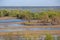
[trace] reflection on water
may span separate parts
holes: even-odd
[[[11,24],[10,22],[24,22],[24,20],[20,20],[20,19],[11,19],[11,20],[0,20],[0,28],[7,28],[7,29],[1,29],[0,32],[14,32],[14,31],[26,31],[26,30],[36,31],[36,30],[60,30],[60,28],[51,28],[49,27],[49,28],[19,28],[19,27],[24,27],[25,25],[22,25],[22,24],[15,24],[15,23]],[[27,38],[26,37],[24,38],[24,36],[21,37],[21,36],[18,35],[17,36],[0,36],[0,40],[27,40]],[[37,40],[40,40],[40,37],[39,36]],[[57,39],[57,36],[56,37],[54,37],[54,39]],[[43,40],[44,39],[44,37],[43,38],[41,38],[41,40]],[[15,29],[10,29],[10,28],[15,28]],[[33,39],[31,38],[31,40],[34,40],[34,38]],[[16,28],[15,27],[16,27]],[[59,39],[60,40],[60,39]]]
[[[0,30],[0,32],[10,32],[19,31],[23,31],[27,29],[24,28],[22,29],[4,29]]]
[[[10,19],[6,20],[0,20],[0,28],[12,27],[13,26],[14,27],[23,26],[25,25],[19,24],[13,24],[15,23],[12,24],[11,22],[24,22],[26,20],[16,19]]]
[[[24,22],[24,20],[18,19],[11,19],[9,20],[0,20],[0,28],[9,28],[7,29],[1,29],[0,32],[6,32],[19,31],[24,31],[29,30],[33,31],[40,30],[60,30],[60,28],[49,28],[51,27],[47,28],[18,28],[20,27],[24,27],[25,25],[20,24],[16,24],[12,23],[14,24],[10,23],[11,22]],[[8,29],[10,28],[14,28],[16,29]],[[8,22],[8,23],[7,24],[7,22]],[[17,28],[15,28],[15,27],[16,27]]]
[[[4,29],[0,30],[0,32],[8,32],[19,31],[24,31],[29,30],[33,31],[40,30],[60,30],[60,28],[18,28],[14,29]]]
[[[10,24],[7,26],[23,26],[25,25],[19,24]]]
[[[7,23],[9,24],[4,23],[2,24],[0,24],[0,28],[4,28],[13,27],[22,27],[26,25],[20,24],[11,24]]]
[[[60,28],[30,28],[28,29],[33,31],[34,30],[60,30]]]
[[[0,23],[4,23],[13,22],[24,22],[26,20],[16,19],[10,19],[6,20],[0,20]]]

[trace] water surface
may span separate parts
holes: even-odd
[[[16,19],[10,19],[6,20],[0,20],[0,23],[4,23],[15,22],[24,22],[26,20]]]
[[[0,32],[7,32],[20,31],[24,31],[29,30],[33,31],[40,30],[60,30],[60,28],[50,28],[52,27],[44,28],[18,28],[20,27],[24,27],[26,25],[21,24],[17,24],[13,23],[13,24],[10,22],[24,22],[26,20],[16,19],[11,19],[7,20],[0,20],[0,28],[9,28],[7,29],[1,29]],[[14,28],[16,29],[8,29],[10,28]],[[17,28],[15,28],[15,27],[16,27]]]

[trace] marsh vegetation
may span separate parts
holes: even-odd
[[[48,10],[49,11],[37,12],[31,12],[27,10],[22,11],[24,10],[13,10],[3,9],[5,10],[0,10],[0,17],[15,17],[19,19],[27,20],[28,22],[24,24],[29,24],[33,23],[32,24],[36,23],[40,23],[47,24],[48,23],[53,24],[57,25],[55,24],[60,24],[60,11]],[[34,21],[32,21],[32,20],[33,20]]]
[[[10,22],[12,22],[12,23],[15,22],[15,21],[20,23],[21,21],[20,20],[27,20],[25,22],[22,21],[23,23],[22,23],[25,26],[25,25],[28,26],[26,29],[28,29],[29,31],[33,31],[34,30],[34,31],[39,31],[39,30],[42,31],[42,30],[49,30],[52,31],[52,30],[57,30],[57,31],[60,30],[60,27],[59,28],[58,27],[55,29],[55,28],[50,28],[48,27],[48,28],[45,28],[43,27],[43,28],[37,28],[38,25],[41,26],[41,24],[45,26],[45,25],[49,25],[50,26],[50,25],[59,25],[60,26],[60,11],[56,11],[56,10],[46,10],[46,11],[42,11],[42,12],[32,12],[27,10],[18,10],[18,9],[15,9],[15,10],[3,9],[3,10],[0,10],[0,18],[2,18],[3,19],[3,22],[5,20],[5,24],[6,24],[6,20],[8,25],[8,22],[10,23]],[[5,30],[6,32],[8,31],[9,33],[5,34],[5,35],[3,35],[0,37],[1,40],[54,40],[54,39],[51,34],[48,34],[45,36],[45,38],[41,37],[41,35],[40,34],[35,34],[35,33],[34,34],[31,34],[28,32],[23,34],[22,36],[21,32],[17,32],[17,35],[16,34],[15,35],[12,32],[9,32],[11,30],[11,31],[14,31],[18,29],[14,29],[14,30],[12,30],[13,28],[15,28],[15,26],[16,26],[16,28],[17,28],[17,26],[18,24],[16,24],[16,25],[14,24],[15,25],[13,28],[11,27],[12,29],[9,30],[9,29],[8,30],[7,29]],[[28,28],[29,26],[27,25],[36,26],[36,28],[35,27]],[[60,40],[60,36],[57,37],[57,40]],[[11,21],[11,19],[9,17],[11,17],[12,19],[15,19],[15,20]],[[51,32],[52,34],[54,32],[58,33],[59,32],[53,31],[53,32]],[[2,23],[1,19],[0,19],[0,23]],[[24,27],[23,28],[21,28],[22,30],[25,31],[25,30],[23,30]],[[3,18],[8,17],[6,19]],[[10,20],[10,21],[7,21],[7,20]],[[6,28],[9,28],[9,27],[6,27]],[[17,19],[18,21],[16,21]],[[19,25],[19,27],[21,26]],[[38,33],[38,32],[35,32]],[[19,28],[19,29],[21,29]],[[18,30],[18,31],[20,31]],[[2,24],[3,25],[3,24]],[[12,24],[13,25],[13,24]],[[5,26],[5,25],[4,26]],[[11,25],[10,25],[11,26]],[[37,25],[37,26],[36,26]],[[3,30],[4,31],[4,30]],[[44,31],[43,31],[44,32]],[[41,38],[41,39],[40,39]],[[56,40],[56,39],[55,40]]]

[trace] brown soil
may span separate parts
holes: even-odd
[[[1,32],[0,35],[2,36],[6,35],[4,36],[10,35],[11,36],[22,35],[22,36],[27,34],[28,35],[35,35],[33,34],[38,35],[44,35],[48,33],[52,34],[53,35],[60,35],[60,30],[54,30],[50,31],[46,30],[41,30],[43,31],[26,31],[14,32]]]
[[[4,20],[11,19],[16,19],[16,17],[0,17],[0,20]]]

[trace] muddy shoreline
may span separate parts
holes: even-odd
[[[44,34],[49,33],[55,35],[53,34],[58,35],[60,35],[60,30],[45,30],[33,31],[27,30],[25,31],[20,31],[8,32],[0,32],[1,37],[2,36],[6,35],[5,36],[9,33],[11,33],[13,35],[17,35],[18,32],[22,34],[19,35],[27,34],[25,33],[36,34]],[[22,27],[18,26],[20,27],[13,27],[13,26],[10,28],[11,27],[4,28],[0,28],[0,30],[6,29],[10,29],[22,28],[50,28],[48,27],[53,28],[60,28],[60,25],[56,25],[44,26],[28,26],[26,25]],[[16,17],[0,17],[0,20],[4,20],[11,19],[16,19]],[[10,23],[6,23],[9,24],[23,24],[25,22],[12,22]],[[1,26],[1,25],[0,24],[0,26]]]
[[[22,36],[27,34],[31,34],[34,35],[32,34],[44,35],[48,33],[52,34],[53,35],[60,35],[60,30],[54,30],[48,31],[48,30],[36,31],[30,31],[26,30],[28,31],[20,31],[8,32],[0,32],[0,36],[5,36],[9,34],[11,35],[10,36],[22,35]],[[10,34],[10,33],[11,33],[12,34]]]
[[[16,19],[16,17],[0,17],[0,20],[5,20],[12,19]]]

